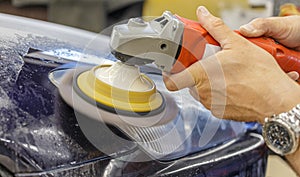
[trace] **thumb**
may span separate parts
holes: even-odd
[[[216,41],[218,41],[223,49],[227,47],[227,45],[232,44],[233,41],[235,41],[238,35],[232,31],[229,27],[225,25],[223,21],[221,19],[214,16],[203,6],[199,6],[197,10],[197,15],[200,25],[204,27]]]

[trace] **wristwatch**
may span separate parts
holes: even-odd
[[[269,118],[265,118],[265,122],[263,126],[263,131],[262,133],[267,146],[273,151],[278,154],[281,155],[285,155],[290,154],[294,152],[298,149],[300,130],[300,104],[299,104],[291,110],[287,112],[276,115],[274,115]]]

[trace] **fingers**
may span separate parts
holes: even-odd
[[[199,22],[210,34],[216,41],[218,41],[223,49],[226,48],[227,45],[231,44],[231,40],[232,42],[238,35],[233,32],[229,27],[225,25],[223,21],[221,19],[214,16],[210,14],[208,10],[204,7],[203,6],[199,6],[197,10],[197,15]]]
[[[283,33],[284,28],[286,28],[287,27],[283,24],[282,24],[280,19],[275,17],[272,18],[261,18],[255,19],[249,23],[240,27],[240,29],[239,29],[241,34],[247,37],[251,37],[268,36],[275,37]]]
[[[265,35],[265,34],[267,30],[265,26],[263,25],[264,21],[264,19],[256,19],[254,20],[249,23],[242,26],[241,26],[239,30],[241,34],[247,37],[257,37]]]
[[[170,75],[166,73],[163,73],[163,78],[165,85],[168,90],[173,91],[180,90],[180,89],[194,85],[194,80],[191,76],[191,74],[186,71],[188,70],[185,70],[181,72],[176,74]]]
[[[299,79],[299,73],[295,71],[293,71],[286,74],[292,79],[296,81]]]
[[[218,41],[223,49],[227,46],[232,44],[235,39],[240,36],[235,33],[228,27],[224,24],[222,20],[210,14],[208,10],[205,7],[201,6],[197,10],[197,15],[199,19],[199,23],[209,32],[212,37]],[[171,75],[164,74],[164,81],[167,89],[173,91],[188,87],[192,87],[196,84],[201,85],[206,76],[206,74],[201,62],[197,62],[187,68],[183,71],[179,73]]]
[[[174,91],[189,87],[193,87],[196,83],[198,83],[202,82],[205,72],[202,67],[200,63],[201,62],[197,62],[193,64],[192,65],[181,72],[176,74],[172,74],[172,75],[165,73],[163,74],[163,78],[166,88],[171,91]]]
[[[300,39],[300,35],[299,31],[300,27],[300,16],[296,15],[293,16],[279,17],[259,18],[254,20],[247,24],[240,27],[240,33],[245,36],[248,37],[255,37],[264,36],[271,37],[283,45],[298,51],[300,50],[300,45],[299,43]]]

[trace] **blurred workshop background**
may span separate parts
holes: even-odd
[[[300,0],[208,0],[126,0],[0,0],[0,12],[38,19],[52,22],[71,26],[95,32],[99,32],[106,27],[115,23],[131,17],[144,16],[157,16],[161,15],[163,11],[168,10],[181,16],[196,20],[195,11],[199,5],[205,5],[213,14],[222,18],[228,26],[234,29],[256,17],[278,16],[281,4],[292,3],[297,6],[300,5]]]

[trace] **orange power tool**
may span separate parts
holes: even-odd
[[[174,15],[168,11],[167,11],[161,16],[149,21],[145,21],[140,18],[133,18],[129,20],[127,24],[116,25],[113,29],[110,44],[112,49],[112,53],[116,58],[129,65],[143,65],[149,63],[155,63],[157,67],[166,72],[176,73],[183,70],[192,64],[215,53],[221,49],[219,43],[213,39],[211,35],[197,22]],[[287,48],[277,42],[271,38],[265,37],[259,37],[257,38],[246,38],[250,41],[264,49],[270,53],[285,72],[296,71],[300,74],[300,52]]]

